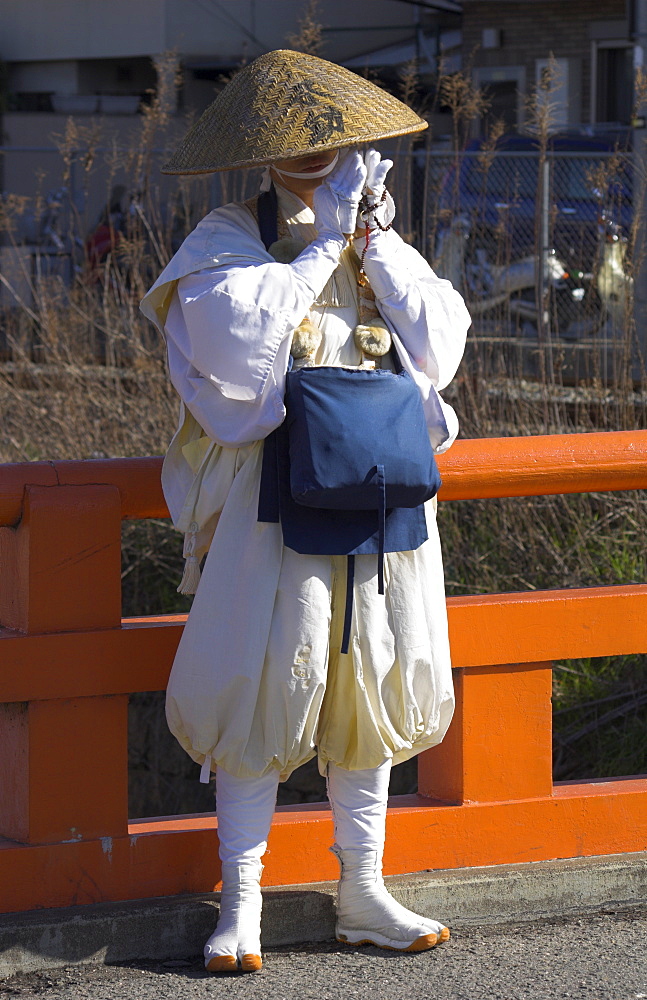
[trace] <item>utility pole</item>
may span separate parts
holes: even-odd
[[[634,360],[632,376],[635,382],[647,379],[647,220],[645,216],[645,195],[647,191],[647,129],[645,125],[646,108],[637,107],[633,131],[633,156],[634,160],[633,183],[633,207],[636,229],[634,261],[634,319],[636,331],[636,344],[638,357]],[[647,0],[634,0],[631,5],[632,23],[631,28],[634,45],[634,79],[640,70],[647,72]]]

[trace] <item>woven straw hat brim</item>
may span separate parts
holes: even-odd
[[[365,144],[424,130],[428,124],[399,100],[367,80],[342,67],[317,57],[289,50],[275,50],[260,57],[237,73],[193,126],[162,171],[166,174],[198,174],[268,164],[279,160],[295,158],[314,152]]]

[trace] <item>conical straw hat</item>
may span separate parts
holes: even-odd
[[[195,174],[265,164],[306,154],[314,150],[326,150],[372,142],[425,129],[428,124],[407,106],[374,84],[344,68],[320,58],[290,50],[276,50],[263,55],[237,73],[193,126],[162,172],[169,174]]]

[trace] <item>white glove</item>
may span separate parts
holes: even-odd
[[[367,171],[366,186],[367,192],[373,194],[379,199],[382,195],[384,188],[386,176],[393,165],[393,161],[386,159],[382,159],[380,154],[377,150],[369,149],[366,153],[364,159]]]
[[[367,171],[367,177],[359,212],[362,223],[370,229],[381,228],[385,229],[390,226],[395,216],[395,207],[392,197],[385,187],[386,175],[393,165],[393,161],[386,159],[382,159],[380,153],[373,149],[369,149],[365,155],[365,163]]]
[[[337,238],[341,235],[345,237],[353,234],[356,228],[358,207],[366,181],[367,169],[359,152],[352,151],[341,157],[338,165],[325,181],[315,189],[313,200],[316,227],[319,234],[328,234]]]

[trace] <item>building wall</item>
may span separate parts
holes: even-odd
[[[87,59],[115,56],[135,56],[164,51],[165,45],[165,0],[58,0],[2,0],[0,7],[0,58],[10,62],[20,61]]]
[[[590,0],[572,0],[567,5],[558,0],[532,0],[524,2],[501,2],[497,0],[464,0],[463,31],[464,62],[471,62],[478,79],[482,80],[507,67],[516,68],[516,78],[521,81],[526,94],[536,82],[537,60],[546,60],[551,52],[557,60],[567,60],[570,96],[567,121],[571,124],[588,123],[590,119],[591,95],[591,54],[593,38],[604,35],[604,21],[613,22],[613,32],[628,31],[622,19],[626,16],[626,0],[601,0],[594,8]],[[498,29],[501,33],[501,46],[496,48],[483,48],[484,29]],[[506,79],[502,72],[499,79]]]
[[[185,55],[209,56],[231,66],[244,57],[250,59],[270,49],[286,46],[287,35],[295,32],[306,7],[306,0],[218,0],[115,0],[2,0],[0,7],[0,58],[10,61],[89,59],[149,55],[173,49]],[[371,50],[410,34],[418,16],[417,6],[388,0],[320,0],[317,18],[327,28],[343,29],[325,32],[324,57],[339,61]]]
[[[0,59],[8,64],[9,109],[34,112],[49,110],[50,95],[142,94],[155,85],[154,59],[162,54],[173,52],[184,68],[184,108],[200,111],[212,100],[225,72],[269,50],[290,46],[290,35],[297,32],[308,0],[158,0],[2,0],[0,7]],[[354,57],[360,59],[387,44],[411,43],[418,25],[423,29],[435,16],[412,5],[384,0],[358,0],[350,6],[346,0],[321,0],[316,15],[322,26],[322,56],[338,62]]]
[[[227,70],[272,48],[289,47],[289,35],[298,31],[308,0],[55,0],[0,0],[0,59],[7,64],[8,93],[0,95],[0,104],[9,109],[2,118],[2,144],[9,148],[0,159],[0,189],[31,196],[60,188],[63,165],[51,136],[65,132],[68,113],[74,116],[81,147],[97,125],[102,133],[101,145],[108,146],[111,135],[120,148],[126,148],[141,127],[136,98],[155,86],[157,56],[173,49],[184,71],[183,113],[196,115],[211,101]],[[418,24],[423,28],[435,17],[411,4],[385,0],[320,0],[317,17],[324,27],[322,56],[337,61],[363,55],[389,44],[412,41]],[[91,220],[106,202],[113,181],[132,185],[121,164],[114,178],[103,162],[102,152],[85,178],[75,169],[75,200]],[[187,127],[184,115],[173,117],[172,127],[179,135]],[[120,116],[107,114],[117,106],[123,110]]]

